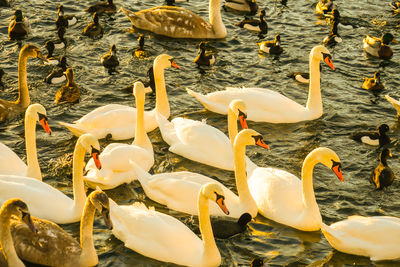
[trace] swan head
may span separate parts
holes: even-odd
[[[45,60],[42,54],[42,53],[38,47],[34,45],[30,44],[25,44],[27,45],[23,46],[20,52],[20,55],[24,55],[27,57],[34,57],[39,58],[43,60]]]
[[[145,96],[145,88],[142,82],[138,81],[139,82],[135,82],[133,88],[133,94],[135,97],[136,98],[144,98]]]
[[[321,45],[317,45],[319,46],[315,46],[311,51],[311,54],[312,58],[317,60],[319,61],[323,61],[333,70],[335,70],[335,68],[332,61],[332,57],[330,53],[326,47]]]
[[[51,129],[48,123],[47,113],[46,110],[41,104],[37,103],[36,104],[32,104],[28,107],[26,111],[25,120],[30,119],[34,119],[32,120],[37,121],[40,123],[47,134],[51,135],[52,133]]]
[[[92,134],[88,133],[80,136],[77,142],[79,145],[83,147],[86,151],[90,153],[93,158],[94,161],[96,166],[100,171],[101,167],[101,163],[99,158],[100,150],[100,146],[98,141]]]
[[[238,118],[241,125],[242,129],[247,129],[248,127],[246,119],[247,117],[247,111],[246,106],[243,100],[237,99],[234,100],[233,99],[229,105],[229,110],[235,114],[235,117]]]
[[[95,208],[100,211],[103,217],[105,223],[107,227],[111,230],[112,228],[112,222],[110,218],[110,210],[109,199],[105,192],[102,191],[98,189],[94,191],[89,194],[88,199]]]
[[[234,147],[240,146],[255,145],[256,145],[269,150],[270,149],[268,145],[263,141],[263,138],[261,134],[260,135],[257,131],[250,129],[243,129],[236,135],[234,143]]]
[[[343,182],[343,176],[341,170],[341,163],[340,159],[336,153],[332,150],[328,148],[324,147],[320,147],[313,150],[306,158],[314,156],[316,160],[332,170],[336,175],[341,182]]]
[[[0,213],[3,216],[14,216],[25,223],[32,231],[32,232],[36,232],[36,229],[32,221],[28,207],[25,202],[19,199],[14,198],[16,199],[10,199],[5,202],[1,208]]]
[[[162,68],[163,69],[167,68],[172,67],[179,69],[181,68],[176,64],[176,63],[172,57],[166,54],[162,54],[158,56],[157,56],[154,61],[154,70],[156,65]]]
[[[229,215],[229,211],[225,204],[225,198],[223,190],[221,186],[216,183],[212,182],[211,182],[202,186],[200,193],[201,194],[206,198],[213,201],[217,203],[217,204],[226,215]]]

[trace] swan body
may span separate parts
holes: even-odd
[[[397,116],[400,116],[400,100],[397,100],[393,98],[388,95],[385,95],[385,97],[389,103],[390,102],[393,105],[397,112]]]
[[[319,231],[322,220],[318,206],[314,195],[314,191],[312,181],[312,174],[314,166],[319,162],[332,169],[341,181],[343,181],[341,170],[341,164],[339,159],[335,152],[328,148],[321,147],[310,152],[304,161],[302,169],[302,179],[300,180],[294,175],[283,170],[272,168],[257,168],[253,171],[248,179],[249,189],[257,205],[259,213],[265,217],[275,221],[303,231]]]
[[[10,198],[19,198],[28,204],[31,212],[34,216],[62,224],[76,222],[80,220],[86,198],[83,181],[83,175],[82,171],[84,166],[84,162],[85,151],[90,152],[95,159],[96,157],[97,167],[101,167],[100,163],[97,158],[99,153],[99,142],[91,135],[84,135],[79,138],[75,147],[73,163],[73,182],[74,200],[73,200],[57,189],[43,182],[29,177],[9,175],[0,175],[0,202],[3,203]]]
[[[68,128],[75,136],[79,136],[85,133],[90,133],[99,139],[104,138],[111,135],[111,140],[120,140],[129,139],[134,137],[136,122],[136,108],[118,104],[109,104],[95,109],[78,120],[74,123],[70,123],[58,122],[62,125]],[[156,86],[156,106],[154,110],[144,112],[145,130],[149,132],[157,128],[158,126],[155,116],[157,111],[168,118],[170,114],[170,107],[168,101],[165,84],[164,75],[164,69],[172,66],[176,68],[179,68],[171,57],[165,54],[161,54],[154,61],[153,67],[154,69],[154,78]]]
[[[209,23],[191,11],[179,7],[171,6],[164,6],[156,7],[135,12],[122,8],[120,9],[129,19],[136,28],[150,31],[157,34],[169,37],[177,38],[217,39],[226,37],[227,32],[222,20],[220,12],[220,4],[221,0],[210,0],[209,5]]]
[[[65,73],[65,74],[67,78],[67,83],[59,89],[56,93],[55,98],[55,102],[56,104],[67,103],[75,103],[79,101],[80,93],[79,87],[77,85],[74,80],[73,76],[73,72],[71,68],[68,68]]]
[[[226,0],[224,7],[232,9],[243,12],[247,12],[251,15],[257,14],[256,13],[258,9],[258,6],[255,0]]]
[[[95,162],[91,159],[86,166],[87,175],[84,178],[89,187],[94,188],[98,186],[103,189],[112,189],[124,183],[129,183],[136,178],[135,166],[132,163],[132,161],[136,162],[141,168],[147,171],[154,165],[154,156],[152,144],[147,135],[144,128],[144,118],[143,120],[145,97],[145,88],[141,82],[136,82],[134,86],[134,93],[136,100],[137,114],[136,120],[135,139],[132,144],[110,143],[103,151],[100,155],[100,160],[102,164],[101,170],[96,169]]]
[[[45,108],[39,104],[31,104],[27,109],[25,115],[25,136],[27,160],[27,166],[18,156],[18,155],[5,145],[0,142],[0,174],[7,175],[27,176],[38,180],[42,180],[42,177],[37,156],[35,135],[36,131],[36,121],[40,122],[47,134],[51,134],[51,130],[48,124],[47,114]]]
[[[30,102],[30,98],[29,93],[27,82],[27,74],[26,70],[27,64],[27,59],[31,57],[43,58],[42,54],[37,46],[27,44],[22,47],[19,55],[18,66],[18,80],[19,96],[17,100],[12,102],[0,99],[0,123],[6,120],[11,119],[23,112],[25,112],[25,109],[29,106]]]
[[[278,123],[293,123],[301,121],[317,119],[323,114],[322,102],[320,86],[320,78],[319,61],[324,60],[333,70],[334,68],[330,54],[326,48],[322,46],[315,46],[310,53],[310,74],[309,95],[306,107],[303,106],[281,94],[275,91],[259,88],[229,88],[223,91],[219,91],[203,95],[187,89],[188,93],[195,97],[207,109],[220,114],[227,114],[229,103],[234,99],[240,99],[245,102],[247,109],[247,119],[252,121]]]
[[[238,218],[244,213],[248,213],[254,218],[257,214],[257,207],[249,191],[246,175],[245,150],[246,145],[258,145],[268,149],[268,146],[262,141],[262,137],[256,131],[248,129],[244,129],[236,136],[234,144],[235,170],[235,178],[239,196],[238,196],[220,183],[206,176],[200,174],[189,172],[182,172],[166,173],[151,175],[144,171],[138,168],[138,179],[142,186],[147,196],[152,200],[168,206],[171,209],[190,214],[197,215],[198,208],[194,197],[199,193],[201,187],[206,183],[213,182],[219,184],[224,191],[226,204],[230,207],[230,212],[229,217]],[[214,205],[210,205],[210,214],[220,216],[225,215]]]
[[[11,230],[17,253],[21,259],[33,263],[48,266],[94,266],[98,264],[98,259],[93,240],[93,222],[96,209],[102,213],[107,226],[111,227],[109,212],[109,201],[107,195],[101,191],[93,191],[87,198],[81,218],[80,237],[82,243],[79,243],[68,233],[56,224],[50,221],[33,217],[32,219],[36,232],[32,232],[27,226],[19,221],[14,221],[11,226]]]
[[[371,217],[355,216],[350,216],[348,219],[334,223],[329,226],[322,223],[321,229],[326,238],[333,248],[345,253],[368,257],[373,261],[386,260],[395,260],[400,258],[400,248],[398,245],[400,241],[400,219],[395,217],[385,216],[375,216]]]
[[[190,266],[219,266],[221,263],[221,257],[215,242],[211,227],[209,215],[209,201],[216,203],[226,214],[230,213],[224,203],[224,193],[220,186],[214,183],[210,183],[204,185],[198,194],[196,195],[199,208],[199,222],[202,240],[185,225],[174,217],[146,208],[144,204],[138,203],[131,205],[118,206],[114,201],[110,200],[111,217],[113,224],[113,234],[119,239],[124,242],[125,246],[145,256],[161,261],[170,262],[181,265]]]
[[[373,37],[375,36],[366,35],[366,36],[363,40],[363,48],[366,53],[373,56],[385,59],[388,59],[392,57],[393,53],[392,49],[388,46],[390,42],[397,43],[397,39],[394,39],[393,35],[389,33],[385,33],[381,38]]]

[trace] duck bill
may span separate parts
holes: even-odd
[[[227,215],[229,215],[230,212],[229,211],[226,206],[224,202],[224,200],[221,196],[221,198],[218,198],[216,202],[223,212]]]
[[[344,182],[344,180],[341,170],[340,171],[339,166],[336,166],[332,167],[332,169],[338,178],[341,182]]]
[[[266,149],[270,150],[270,148],[263,140],[259,139],[258,141],[257,139],[256,145]]]
[[[29,213],[23,213],[22,217],[22,221],[27,225],[32,232],[36,233],[37,231],[37,230],[34,225],[30,215]]]
[[[105,224],[109,230],[112,230],[113,229],[113,225],[110,217],[110,213],[109,209],[103,207],[101,212],[104,220]]]
[[[40,113],[39,118],[40,116],[39,121],[42,127],[45,131],[47,134],[51,135],[52,133],[52,131],[48,123],[48,120],[46,116],[41,114]]]
[[[334,72],[335,70],[335,65],[334,67],[333,63],[329,57],[325,57],[324,61]]]
[[[172,60],[171,65],[173,67],[179,69],[182,67],[178,66],[174,60]]]
[[[92,152],[91,154],[93,159],[96,166],[100,171],[101,168],[101,163],[99,157],[100,151],[94,148],[92,148]]]

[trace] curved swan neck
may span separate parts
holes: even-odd
[[[308,208],[317,207],[318,210],[318,208],[315,197],[313,186],[313,171],[315,166],[318,162],[315,158],[315,157],[314,153],[310,153],[305,159],[303,163],[302,170],[302,189],[303,201],[304,205]]]
[[[8,265],[8,266],[23,267],[25,266],[18,256],[15,249],[10,229],[10,219],[11,215],[7,212],[7,210],[2,209],[0,212],[0,243],[3,250],[3,253],[7,261]]]
[[[74,153],[73,156],[73,186],[74,206],[74,210],[79,211],[80,215],[84,207],[86,199],[86,194],[84,189],[83,176],[85,150],[80,143],[78,138],[78,141],[75,147]]]
[[[28,113],[26,113],[25,118],[25,140],[26,144],[27,164],[27,176],[30,177],[37,179],[41,181],[42,177],[40,167],[37,156],[36,137],[36,120],[33,119],[29,117]]]
[[[225,26],[223,23],[220,11],[221,7],[221,0],[210,0],[209,3],[209,22],[212,26],[214,33],[217,38],[222,38],[226,37],[227,33]]]
[[[155,109],[167,118],[169,117],[170,113],[170,108],[167,95],[165,82],[164,73],[164,68],[158,65],[155,61],[153,65],[154,73],[154,78],[156,90],[156,107]]]
[[[15,102],[22,108],[26,108],[28,107],[30,103],[30,99],[27,81],[27,70],[26,72],[27,66],[27,62],[28,56],[22,51],[19,56],[18,69],[18,78],[19,96],[17,101]]]
[[[148,145],[150,142],[150,146],[151,144],[144,127],[144,107],[145,99],[144,95],[138,95],[136,98],[136,120],[135,137],[134,142],[133,140],[132,145],[134,145],[142,147]]]
[[[321,93],[320,84],[320,62],[319,60],[314,58],[312,53],[311,55],[310,53],[309,62],[310,73],[309,86],[309,92],[308,99],[306,107],[308,110],[312,110],[321,114],[322,114],[323,110]]]
[[[80,258],[80,262],[85,264],[84,266],[95,266],[98,262],[98,257],[94,246],[93,237],[93,225],[94,217],[96,209],[92,203],[88,199],[84,208],[81,219],[80,228],[80,243],[82,250]]]
[[[215,256],[220,257],[219,251],[216,245],[210,220],[209,211],[209,200],[201,193],[199,193],[198,200],[199,227],[204,247],[203,258],[206,261],[215,257]]]
[[[228,133],[230,141],[232,145],[232,148],[236,136],[238,132],[237,119],[237,117],[233,110],[230,107],[228,110]]]

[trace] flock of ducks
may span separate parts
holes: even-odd
[[[221,264],[221,257],[213,236],[227,238],[246,229],[246,224],[259,213],[267,218],[302,231],[322,231],[329,243],[339,251],[369,257],[373,260],[391,260],[400,258],[400,218],[385,216],[364,217],[354,216],[329,226],[324,224],[315,198],[313,184],[313,169],[319,162],[331,170],[343,182],[340,159],[333,150],[323,147],[312,150],[304,160],[300,179],[287,171],[271,167],[259,167],[246,156],[246,146],[256,146],[269,149],[259,132],[248,128],[247,121],[278,123],[293,123],[317,119],[323,115],[320,72],[322,61],[335,71],[328,46],[343,42],[337,30],[341,15],[333,1],[319,0],[314,11],[331,22],[330,34],[311,50],[309,60],[310,73],[294,73],[289,76],[309,85],[309,94],[306,107],[275,91],[262,88],[229,88],[204,95],[187,89],[206,109],[227,116],[228,136],[218,129],[200,121],[177,117],[169,121],[170,111],[164,75],[167,68],[180,68],[174,58],[166,54],[158,55],[149,71],[150,84],[135,82],[131,87],[137,107],[115,104],[108,104],[95,109],[74,122],[59,122],[78,137],[73,155],[72,185],[73,199],[43,181],[36,150],[36,121],[41,124],[46,133],[52,134],[48,121],[46,109],[40,104],[30,104],[26,69],[29,58],[40,58],[45,64],[57,66],[44,80],[48,83],[66,82],[55,95],[55,103],[79,102],[80,90],[74,80],[73,70],[67,67],[65,56],[55,58],[52,51],[68,46],[64,36],[67,28],[76,24],[78,18],[64,14],[63,4],[58,5],[56,24],[58,39],[47,41],[44,46],[48,52],[45,57],[37,46],[28,44],[21,48],[18,64],[19,98],[12,102],[0,99],[0,122],[5,123],[25,112],[26,165],[10,148],[0,143],[0,232],[0,242],[5,259],[9,266],[25,266],[21,260],[49,266],[93,266],[99,263],[92,235],[95,210],[99,210],[103,215],[106,225],[128,248],[156,260],[189,266],[217,266]],[[209,23],[192,12],[176,6],[162,6],[134,12],[122,7],[122,11],[136,28],[173,38],[219,39],[227,37],[227,31],[222,21],[220,0],[210,0]],[[234,171],[237,194],[215,179],[204,175],[188,171],[153,174],[148,173],[155,163],[153,147],[147,133],[160,128],[162,138],[169,146],[169,151],[194,161],[225,170]],[[181,221],[169,215],[147,208],[142,202],[131,205],[119,205],[102,192],[137,179],[148,198],[173,210],[198,216],[201,239]],[[389,126],[382,123],[375,132],[362,132],[354,134],[353,139],[371,145],[383,147],[379,157],[380,163],[372,173],[370,180],[378,190],[392,185],[394,174],[386,162],[392,152],[385,146],[390,145]],[[394,36],[387,32],[380,38],[367,35],[363,41],[365,53],[384,59],[390,58],[394,54],[388,44],[395,41]],[[116,12],[117,8],[112,0],[88,7],[85,11],[92,13],[93,20],[81,33],[95,39],[105,34],[99,22],[99,14]],[[30,33],[29,23],[20,10],[16,10],[8,31],[10,39],[20,39]],[[261,9],[258,20],[246,18],[236,26],[259,33],[260,38],[268,32],[265,10]],[[225,7],[255,15],[259,7],[254,0],[226,1]],[[117,48],[114,43],[101,59],[101,64],[112,72],[119,66]],[[263,53],[278,54],[283,52],[280,42],[280,35],[276,34],[274,41],[262,41],[257,44]],[[215,56],[206,52],[206,42],[200,42],[199,54],[193,61],[200,66],[211,66],[215,61]],[[56,224],[80,222],[80,242],[78,242]],[[374,78],[365,78],[363,88],[374,91],[383,90],[379,73],[375,72]],[[156,104],[152,111],[144,111],[146,94],[155,90]],[[138,37],[139,46],[132,54],[138,58],[148,57],[148,53],[144,48],[144,34]],[[108,145],[101,151],[98,139],[117,140],[135,139],[131,144],[115,142]],[[221,220],[211,221],[209,215],[234,218],[233,224],[220,226]],[[400,113],[400,103],[386,95]],[[391,4],[396,13],[400,5],[396,0]],[[85,184],[94,190],[86,197]],[[85,154],[90,154],[91,158],[85,166]],[[0,69],[0,80],[4,72]],[[238,120],[242,129],[238,130]]]

